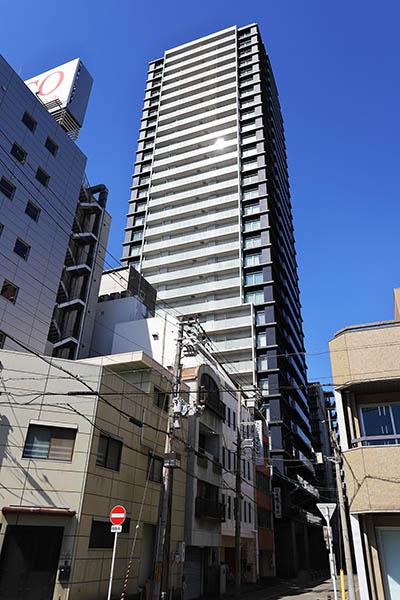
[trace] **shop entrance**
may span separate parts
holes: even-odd
[[[0,559],[0,599],[5,600],[52,600],[64,527],[44,526],[24,526],[8,525],[6,532]]]

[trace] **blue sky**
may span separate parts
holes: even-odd
[[[114,219],[108,249],[119,260],[148,61],[162,56],[164,50],[229,26],[258,22],[277,80],[285,126],[304,324],[310,379],[331,382],[328,353],[313,357],[313,351],[327,351],[327,342],[335,331],[346,325],[388,319],[393,317],[392,287],[400,286],[398,246],[400,215],[396,174],[399,164],[399,124],[400,90],[398,65],[400,38],[398,31],[400,5],[397,1],[343,0],[332,2],[325,0],[182,0],[143,2],[136,1],[70,0],[63,5],[43,1],[14,3],[2,1],[1,11],[3,24],[0,51],[15,70],[25,79],[79,56],[95,79],[85,123],[78,144],[88,157],[88,176],[92,184],[105,183],[110,189],[109,211]],[[109,266],[116,266],[115,261],[108,256]]]

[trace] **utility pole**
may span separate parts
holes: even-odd
[[[158,600],[161,587],[161,599],[167,600],[169,581],[170,551],[171,524],[173,487],[173,469],[171,457],[172,447],[172,433],[174,429],[174,399],[179,398],[181,390],[181,383],[182,367],[181,363],[183,344],[185,321],[179,320],[178,336],[174,364],[174,373],[173,396],[169,403],[167,433],[165,447],[165,453],[168,461],[163,470],[163,487],[161,491],[160,505],[156,554],[156,564],[153,591],[153,600]]]
[[[343,539],[344,551],[347,576],[349,593],[349,600],[355,600],[354,578],[350,545],[343,491],[340,464],[341,464],[340,455],[340,450],[336,436],[332,426],[330,411],[327,410],[329,427],[334,453],[334,460],[338,495],[338,499]]]
[[[241,433],[241,413],[242,393],[240,389],[238,392],[238,407],[237,430],[237,446],[236,455],[237,459],[236,468],[236,495],[235,518],[235,600],[240,600],[241,584],[241,523],[240,519],[241,515],[241,452],[242,448]]]

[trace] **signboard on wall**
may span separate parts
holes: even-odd
[[[275,487],[273,488],[274,508],[274,514],[275,518],[282,518],[282,509],[281,492],[281,488],[279,487]]]
[[[254,440],[255,462],[256,466],[264,466],[264,450],[263,446],[262,425],[262,421],[257,419],[254,423]]]
[[[88,72],[79,58],[77,58],[64,64],[44,72],[25,81],[25,83],[34,94],[46,105],[52,102],[56,102],[57,109],[67,109],[80,125],[82,125],[88,101],[93,80]]]

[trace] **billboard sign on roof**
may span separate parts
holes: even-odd
[[[26,80],[25,83],[34,94],[45,104],[56,101],[56,107],[59,109],[67,109],[80,125],[82,125],[88,101],[93,80],[88,72],[79,58],[73,60]]]

